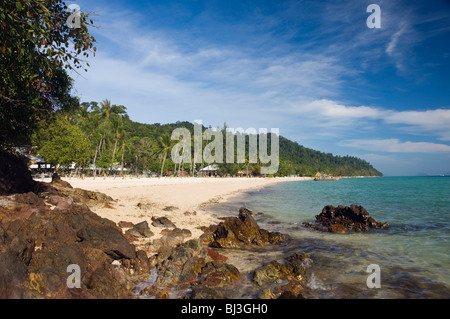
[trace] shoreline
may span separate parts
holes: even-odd
[[[282,182],[289,182],[309,180],[313,178],[303,177],[249,178],[230,177],[226,178],[204,177],[179,177],[145,178],[100,177],[94,178],[82,178],[61,178],[68,182],[74,187],[103,193],[113,198],[114,202],[111,206],[97,207],[90,207],[92,211],[101,217],[109,219],[117,224],[122,221],[129,222],[135,224],[146,221],[154,235],[149,240],[160,238],[162,228],[152,226],[152,218],[166,217],[179,228],[189,230],[192,234],[191,238],[199,238],[203,232],[200,228],[204,226],[208,226],[219,222],[218,216],[207,209],[209,205],[226,202],[230,198],[243,192],[260,188]]]

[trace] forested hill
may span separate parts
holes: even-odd
[[[171,148],[179,142],[171,140],[172,131],[177,128],[185,128],[190,131],[192,142],[194,137],[194,124],[186,121],[167,124],[145,124],[132,121],[127,114],[126,107],[119,105],[112,105],[109,100],[105,100],[100,103],[94,102],[85,102],[71,110],[55,114],[54,120],[45,122],[34,135],[33,142],[35,154],[44,157],[47,162],[64,167],[68,166],[75,162],[78,167],[87,174],[91,174],[87,167],[96,167],[99,173],[116,174],[119,170],[122,174],[137,173],[165,174],[167,172],[180,172],[185,171],[189,174],[193,174],[210,163],[197,164],[195,168],[192,163],[174,163],[171,158]],[[342,176],[381,176],[382,174],[365,161],[355,157],[347,156],[342,157],[306,148],[281,136],[279,140],[279,169],[275,176],[286,176],[290,175],[313,176],[318,172],[329,175]],[[248,137],[246,141],[246,163],[229,163],[219,164],[219,174],[223,176],[235,176],[240,171],[252,171],[252,175],[259,175],[264,164],[251,162],[248,153]],[[202,140],[202,151],[208,143],[208,140]],[[268,140],[268,153],[270,153],[271,136]],[[191,154],[193,159],[193,143],[191,143]],[[216,129],[225,132],[225,127]],[[225,159],[225,140],[224,142],[224,163]],[[202,126],[203,132],[208,127]],[[236,154],[237,141],[234,146]]]
[[[374,168],[371,164],[364,160],[353,156],[336,156],[330,153],[325,153],[304,147],[295,142],[281,136],[280,139],[280,162],[283,163],[282,167],[293,167],[296,172],[300,172],[307,176],[312,176],[319,172],[320,172],[337,176],[383,176],[383,174]]]
[[[279,140],[280,168],[278,175],[285,176],[292,175],[313,176],[319,172],[326,175],[343,176],[384,176],[381,172],[377,170],[368,162],[362,159],[352,156],[336,156],[330,153],[325,153],[305,147],[280,135]],[[136,134],[144,133],[146,126],[155,132],[159,131],[158,135],[171,132],[176,128],[181,127],[187,128],[193,135],[193,124],[186,121],[162,125],[158,124],[141,124],[135,122],[130,126],[134,128]],[[245,148],[248,149],[248,143]],[[270,137],[268,143],[270,144]]]
[[[277,175],[286,176],[292,175],[313,176],[319,172],[325,175],[342,176],[383,176],[383,174],[377,170],[368,162],[362,159],[352,156],[336,156],[330,153],[325,153],[305,147],[280,135],[279,140],[280,167]],[[193,124],[186,121],[162,125],[158,124],[149,125],[152,129],[160,133],[171,132],[176,128],[181,127],[187,128],[193,135]],[[135,128],[145,126],[147,125],[134,122]],[[270,136],[267,144],[270,146]],[[248,140],[245,148],[248,150]]]

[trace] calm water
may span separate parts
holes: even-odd
[[[307,298],[450,298],[450,286],[450,177],[383,177],[381,178],[356,178],[322,182],[306,181],[281,183],[237,196],[233,201],[215,207],[218,213],[230,213],[237,216],[237,210],[241,205],[264,215],[256,217],[262,228],[281,231],[290,235],[293,239],[292,244],[283,249],[291,251],[302,250],[311,254],[314,264],[309,273]],[[325,205],[350,205],[352,204],[362,205],[375,220],[389,223],[390,227],[386,230],[374,230],[366,233],[344,234],[335,234],[318,232],[301,226],[304,221],[312,222]],[[378,264],[381,270],[381,288],[368,289],[366,280],[370,273],[366,272],[369,264]]]

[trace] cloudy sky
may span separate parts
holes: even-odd
[[[222,126],[225,121],[230,128],[279,128],[280,134],[307,147],[339,155],[353,155],[366,159],[386,175],[405,175],[450,173],[450,0],[419,1],[407,0],[256,1],[239,0],[155,1],[79,0],[67,2],[79,4],[83,13],[95,12],[93,17],[98,28],[91,30],[97,40],[97,54],[89,60],[91,68],[80,76],[74,74],[76,93],[84,101],[100,101],[109,98],[112,103],[125,105],[132,120],[144,123],[165,123],[200,120],[207,126]],[[378,4],[381,10],[381,28],[368,28],[366,22],[371,13],[366,12],[368,4]]]

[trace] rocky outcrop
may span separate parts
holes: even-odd
[[[272,243],[281,243],[287,241],[282,234],[261,229],[253,218],[250,210],[241,209],[237,218],[226,217],[220,224],[206,228],[202,238],[183,241],[181,229],[163,230],[165,236],[153,240],[149,250],[155,253],[151,260],[153,267],[151,279],[139,289],[136,293],[142,296],[153,298],[219,299],[234,298],[242,293],[238,288],[249,284],[248,279],[252,280],[254,287],[249,290],[254,292],[254,297],[267,298],[302,298],[306,280],[305,270],[311,265],[311,259],[306,253],[300,252],[292,254],[280,261],[275,260],[260,267],[253,271],[246,270],[242,275],[238,268],[229,262],[227,257],[218,252],[226,252],[222,248],[227,247],[246,248],[250,247],[257,248]],[[168,239],[171,234],[178,234],[178,243]],[[226,238],[219,235],[227,232]],[[225,244],[227,239],[232,244]],[[265,247],[260,252],[264,255]],[[258,249],[253,252],[258,253]]]
[[[283,280],[288,280],[295,279],[299,281],[304,282],[304,278],[305,270],[310,266],[311,262],[309,255],[303,252],[298,252],[284,259],[284,264],[276,260],[270,262],[266,264],[254,271],[253,276],[253,282],[259,286],[263,286],[267,284]]]
[[[258,297],[262,299],[303,299],[302,293],[306,285],[305,271],[310,267],[312,262],[309,255],[303,252],[298,252],[285,258],[284,262],[281,262],[274,260],[262,266],[254,271],[252,279],[255,284],[261,287],[265,287],[269,286],[274,288],[266,288],[261,291]],[[273,286],[278,284],[278,286],[273,287]]]
[[[0,197],[0,279],[0,298],[131,298],[134,284],[142,275],[146,277],[150,269],[150,263],[146,253],[142,251],[136,251],[135,246],[129,243],[117,226],[111,221],[100,217],[91,211],[87,205],[77,203],[77,198],[65,194],[65,189],[72,189],[65,185],[51,185],[42,183],[40,189],[46,191],[36,194],[31,192]],[[68,286],[68,278],[72,274],[70,265],[78,267],[80,276],[80,288]],[[100,199],[102,203],[108,198],[97,193],[88,200]]]
[[[199,239],[192,239],[174,246],[166,245],[161,246],[155,255],[152,262],[155,266],[156,274],[155,282],[148,286],[141,289],[140,294],[144,294],[148,296],[157,298],[169,290],[174,291],[185,291],[187,297],[196,296],[203,296],[207,299],[217,295],[224,296],[220,292],[211,290],[211,288],[222,288],[235,281],[240,277],[240,273],[236,267],[223,261],[221,254],[211,254],[210,250]]]
[[[27,166],[27,160],[24,156],[10,152],[0,150],[0,195],[5,195],[17,193],[26,193],[31,191],[35,188],[36,183],[32,178]]]
[[[195,280],[195,285],[204,285],[208,287],[217,287],[235,281],[239,276],[239,271],[233,266],[223,261],[214,261],[209,257],[206,249],[199,240],[190,240],[172,249],[172,250],[157,266],[159,275],[156,283],[165,284],[180,284],[193,283]]]
[[[336,207],[329,205],[323,208],[321,214],[317,215],[315,224],[307,223],[308,222],[303,223],[305,226],[310,227],[316,230],[337,233],[357,232],[366,231],[372,228],[384,229],[388,227],[388,222],[382,223],[375,220],[371,217],[364,207],[356,205],[346,206],[340,205]]]
[[[132,226],[131,228],[126,231],[126,234],[136,237],[151,237],[154,235],[152,231],[150,229],[148,225],[147,221],[142,221],[144,222],[141,222]]]
[[[262,247],[269,243],[272,244],[280,244],[286,242],[287,238],[286,236],[278,232],[271,232],[260,228],[255,220],[252,216],[252,212],[245,208],[240,208],[238,217],[226,217],[217,225],[213,225],[203,229],[204,233],[201,237],[204,243],[209,243],[210,247],[223,248],[238,248],[245,245],[254,245]]]

